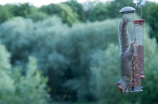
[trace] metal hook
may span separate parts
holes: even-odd
[[[142,1],[143,0],[139,0],[138,4],[137,2],[136,4],[136,8],[140,8],[141,10],[141,19],[142,17],[142,12],[143,14],[142,7],[140,5]]]
[[[140,3],[143,1],[141,0],[138,1],[140,2],[136,3],[136,7],[139,7],[140,9]]]

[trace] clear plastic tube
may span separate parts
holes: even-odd
[[[138,58],[138,65],[140,72],[140,76],[141,78],[145,78],[144,73],[144,24],[145,20],[141,19],[142,20],[135,20],[134,23],[135,32],[136,42],[136,47],[135,48],[137,52],[136,51]]]
[[[133,78],[132,80],[133,84],[132,91],[130,92],[138,92],[143,91],[141,85],[141,78],[145,78],[144,73],[144,39],[143,34],[144,36],[143,30],[144,26],[143,23],[144,25],[144,20],[135,20],[134,23],[134,39],[136,39],[135,50],[132,62]]]

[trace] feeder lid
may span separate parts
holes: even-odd
[[[119,12],[123,13],[121,14],[130,13],[134,13],[135,9],[132,7],[129,6],[122,8]]]
[[[135,20],[133,21],[135,25],[136,24],[144,24],[145,20],[143,19],[138,19],[140,20]]]

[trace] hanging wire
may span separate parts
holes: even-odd
[[[141,19],[143,19],[143,11],[142,13],[143,10],[141,6],[140,9],[141,7]]]
[[[140,3],[143,1],[141,0],[138,1],[140,2],[136,3],[136,7],[140,7]]]
[[[136,4],[136,8],[140,8],[141,10],[141,20],[143,17],[143,13],[141,4],[142,0],[139,0],[138,4],[137,2]]]

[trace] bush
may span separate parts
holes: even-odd
[[[28,67],[26,72],[26,76],[23,76],[21,72],[20,72],[18,68],[11,70],[12,68],[10,62],[10,55],[7,51],[3,45],[0,45],[0,66],[0,72],[1,70],[0,77],[0,86],[1,84],[0,91],[0,95],[1,93],[0,100],[0,104],[24,104],[28,103],[31,104],[48,104],[49,102],[49,95],[47,92],[46,88],[47,88],[46,84],[47,82],[47,78],[44,78],[37,70],[36,61],[34,58],[30,57]]]
[[[49,76],[49,80],[48,84],[51,88],[51,94],[55,100],[59,100],[63,99],[75,100],[76,98],[80,101],[85,101],[94,99],[89,90],[89,84],[90,66],[91,54],[95,53],[99,49],[103,50],[107,48],[112,39],[115,44],[119,43],[116,35],[117,33],[117,25],[118,19],[112,20],[107,20],[103,22],[99,22],[91,23],[76,25],[71,28],[65,25],[63,25],[61,21],[57,17],[53,17],[48,19],[34,23],[31,19],[15,18],[14,20],[6,22],[0,26],[0,36],[2,39],[2,43],[5,44],[8,49],[12,54],[12,65],[21,65],[24,69],[26,66],[28,56],[32,55],[36,57],[38,61],[38,68],[43,70],[44,74]],[[116,31],[110,31],[114,29]],[[77,96],[76,95],[77,92]]]

